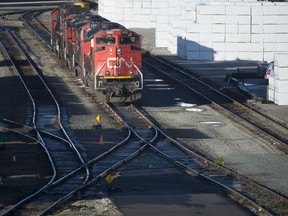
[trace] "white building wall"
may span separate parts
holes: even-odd
[[[193,60],[264,60],[268,61],[273,60],[275,52],[288,52],[288,3],[259,2],[256,0],[189,0],[182,1],[168,0],[99,0],[99,14],[113,21],[118,22],[129,28],[156,28],[155,39],[155,43],[157,47],[167,47],[170,52],[186,59]]]

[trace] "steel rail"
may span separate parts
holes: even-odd
[[[246,203],[249,203],[249,207],[252,212],[251,208],[256,212],[260,213],[263,215],[272,215],[270,212],[254,201],[250,198],[244,195],[224,184],[214,179],[209,177],[207,174],[197,171],[166,154],[157,148],[154,143],[159,136],[159,132],[164,138],[166,143],[169,138],[170,142],[177,143],[179,149],[187,154],[191,155],[195,158],[200,161],[206,165],[209,164],[209,166],[218,167],[222,169],[227,173],[231,174],[232,171],[225,168],[219,166],[213,162],[197,154],[185,147],[181,144],[168,136],[147,117],[148,115],[139,110],[135,106],[131,105],[139,113],[145,121],[150,123],[155,131],[155,136],[149,141],[147,141],[143,138],[129,125],[129,130],[131,130],[136,137],[144,143],[141,148],[141,151],[149,147],[155,152],[159,153],[163,157],[169,160],[182,169],[186,170],[187,173],[193,173],[197,175],[203,179],[207,180],[220,187],[231,194],[232,194],[238,198],[238,202],[241,198],[242,202],[244,199]],[[74,191],[70,194],[65,197],[61,198],[57,204],[46,211],[42,213],[44,215],[51,211],[58,205],[64,201],[67,200],[80,191],[94,183],[100,178],[102,178],[109,174],[113,170],[122,165],[126,162],[133,158],[127,157],[127,159],[122,160],[103,172],[85,185]],[[120,115],[116,112],[114,107],[109,106],[111,110],[118,118],[123,119]],[[235,174],[237,178],[242,178],[246,181],[249,181],[249,185],[252,182],[236,173]],[[138,150],[137,153],[135,151],[135,156],[139,154]]]
[[[131,137],[131,131],[128,127],[128,133],[126,138],[110,149],[104,153],[97,157],[91,160],[85,164],[83,165],[86,167],[90,166],[94,164],[102,159],[106,157],[114,152],[126,143]],[[41,213],[40,214],[40,215],[44,215],[46,214],[56,207],[58,204],[67,199],[71,196],[77,191],[82,188],[82,186],[78,186],[80,187],[72,191],[55,202]],[[63,177],[55,181],[50,185],[42,189],[49,189],[49,187],[53,187],[69,178],[75,174],[75,173],[80,172],[83,167],[79,167],[66,175]],[[104,176],[101,176],[106,174],[105,173],[104,174],[103,172],[99,178]],[[41,133],[46,133],[45,131],[41,131]],[[129,126],[123,122],[127,127]],[[54,136],[53,134],[50,136]],[[82,184],[85,185],[85,184],[86,183]],[[109,171],[108,169],[107,172]]]
[[[105,153],[98,157],[93,159],[89,162],[86,164],[84,165],[90,165],[95,162],[100,160],[110,154],[125,142],[130,138],[131,134],[131,130],[130,129],[127,137],[127,138],[120,143],[116,146],[115,146],[111,149]],[[55,182],[52,184],[57,184],[59,182],[64,180],[66,178],[64,177],[61,179],[59,179]],[[82,168],[78,168],[78,170],[73,171],[73,173],[78,171]],[[43,212],[43,214],[47,211],[49,211],[49,208]],[[71,173],[66,176],[68,176],[72,175],[72,173]],[[50,207],[53,208],[54,204],[53,206]],[[61,198],[60,202],[62,200]],[[32,26],[31,28],[33,29]],[[71,193],[73,193],[72,191]],[[67,196],[69,196],[68,194]],[[56,203],[55,204],[56,206]]]
[[[94,179],[84,186],[83,187],[83,188],[87,187],[92,184],[96,181],[98,180],[96,178]],[[154,148],[156,148],[150,144],[152,143],[147,142],[149,143],[147,143],[144,145],[146,149],[146,145],[149,145],[147,144],[151,145],[152,150]],[[131,129],[134,134],[136,133],[136,132],[132,127]],[[205,160],[207,164],[207,161],[210,162],[210,161],[206,160],[208,159],[203,158],[204,162]],[[251,205],[254,205],[253,202],[254,201],[251,201]],[[259,207],[260,210],[260,208],[258,204],[254,204]],[[139,136],[141,135],[137,136],[138,138],[142,136]],[[140,139],[143,141],[144,141],[144,139]],[[72,195],[74,193],[71,193],[71,197]],[[248,200],[250,199],[246,198],[244,198]],[[177,164],[180,162],[176,162]],[[244,196],[242,195],[240,194],[240,196]],[[101,176],[103,177],[106,175]],[[119,118],[121,118],[120,115]],[[154,139],[156,137],[155,135]],[[159,128],[158,129],[161,131]],[[211,163],[213,163],[212,161]],[[206,179],[208,179],[207,177]],[[235,193],[237,193],[236,191]],[[269,212],[268,214],[270,214]],[[163,134],[163,131],[162,132]],[[157,136],[158,138],[158,135]]]
[[[235,113],[223,105],[219,104],[218,102],[211,99],[207,96],[196,90],[188,84],[173,76],[161,69],[149,63],[144,60],[143,62],[149,66],[157,70],[167,76],[171,78],[187,88],[194,93],[210,103],[215,107],[222,110],[226,112],[231,116],[240,120],[245,120],[240,123],[248,127],[252,130],[257,130],[257,132],[260,132],[268,137],[273,140],[273,145],[275,145],[281,150],[285,152],[288,152],[288,139],[279,137],[275,132],[268,131],[261,127],[255,122],[249,120],[243,116]],[[245,107],[231,98],[227,96],[200,80],[190,75],[183,71],[182,72],[184,75],[209,88],[209,90],[213,91],[230,101],[231,103],[235,104],[239,107]],[[246,107],[245,108],[245,109],[249,109],[251,112],[254,111]],[[284,127],[281,124],[280,127]],[[286,127],[282,129],[286,130]]]
[[[201,162],[212,165],[215,167],[223,169],[226,172],[228,172],[237,178],[249,181],[249,183],[256,184],[254,185],[259,186],[265,190],[269,190],[273,194],[276,196],[279,196],[280,199],[287,199],[287,197],[276,192],[258,183],[254,182],[243,176],[225,167],[219,165],[205,157],[198,154],[191,149],[190,149],[186,147],[178,141],[174,139],[168,135],[154,123],[153,123],[149,114],[145,113],[145,111],[141,110],[135,106],[135,107],[143,117],[144,119],[145,117],[147,122],[148,120],[152,126],[163,136],[170,140],[179,147],[183,151],[194,157],[195,157]]]
[[[104,153],[97,157],[96,157],[85,164],[87,167],[92,165],[104,158],[108,155],[111,154],[126,143],[131,137],[131,131],[128,127],[128,133],[126,138],[110,149]],[[78,168],[69,173],[63,177],[59,179],[58,179],[51,184],[40,189],[36,192],[41,192],[45,190],[49,189],[49,187],[53,187],[64,181],[74,175],[78,172],[80,172],[83,167],[78,167]],[[72,191],[54,203],[42,212],[40,215],[44,215],[51,211],[52,210],[60,203],[68,199],[79,190],[82,189],[82,186],[78,186],[80,187]],[[9,123],[15,124],[19,126],[23,126],[21,124],[8,120]],[[97,177],[100,177],[98,178],[105,176],[105,173],[102,173],[102,175]],[[45,131],[41,131],[41,133],[46,133]],[[15,133],[19,133],[21,132],[15,131]],[[34,138],[33,139],[38,142],[38,140]],[[23,134],[23,136],[28,136],[24,134]],[[55,136],[52,133],[51,136]],[[23,200],[23,202],[25,201],[27,200]],[[46,149],[45,145],[44,146]],[[108,169],[107,172],[109,171]]]
[[[205,157],[198,154],[191,149],[186,147],[178,141],[174,139],[169,136],[153,122],[153,119],[144,111],[138,107],[134,106],[142,116],[142,118],[146,118],[146,121],[149,121],[152,126],[166,139],[171,141],[165,141],[173,144],[183,152],[193,158],[194,158],[205,166],[213,167],[221,171],[221,173],[227,174],[237,180],[241,181],[246,186],[258,188],[276,199],[280,201],[288,202],[288,198],[285,196],[263,185],[253,181],[243,176],[228,168],[219,165]],[[240,199],[244,199],[252,205],[257,210],[262,213],[265,212],[269,215],[271,214],[270,211],[264,208],[255,201],[244,195],[240,192],[226,186],[220,182],[215,181],[214,179],[209,177],[209,174],[205,174],[205,170],[201,170],[201,172],[194,170],[189,166],[189,171],[193,172],[210,181],[210,180],[217,185],[223,186],[226,190],[231,192],[232,194],[237,195]],[[183,164],[178,160],[176,160],[164,153],[160,150],[152,143],[150,143],[150,147],[156,151],[164,156],[169,158],[169,160],[173,161],[177,164],[181,165],[182,167],[187,168],[187,165]]]
[[[188,170],[198,175],[202,178],[211,182],[216,185],[221,187],[235,196],[237,196],[239,200],[241,199],[246,201],[250,207],[252,206],[254,211],[266,215],[273,215],[269,211],[254,201],[250,198],[230,187],[210,177],[206,174],[198,171],[186,165],[166,154],[157,148],[157,144],[155,144],[156,139],[160,137],[160,133],[164,138],[160,139],[166,142],[170,142],[166,140],[168,140],[176,144],[180,151],[182,151],[187,154],[191,157],[195,158],[206,166],[208,165],[214,167],[216,167],[223,170],[222,173],[228,173],[237,179],[241,179],[247,183],[245,184],[253,184],[259,186],[257,183],[252,182],[246,178],[228,169],[218,165],[208,159],[203,157],[189,149],[185,147],[180,143],[164,133],[161,129],[152,122],[147,113],[145,113],[133,105],[130,106],[142,117],[143,121],[148,122],[155,131],[155,136],[149,141],[147,141],[143,138],[131,127],[131,129],[136,137],[143,142],[145,147],[148,145],[153,151],[159,153],[163,157],[167,159],[172,162],[179,167],[187,171]],[[285,198],[276,193],[272,192],[273,194],[283,200]],[[263,185],[260,185],[261,188],[263,189]],[[120,114],[118,118],[121,118]],[[264,190],[268,190],[265,187]],[[111,109],[115,111],[112,107]]]
[[[50,32],[48,28],[41,22],[39,20],[37,17],[41,15],[41,14],[45,12],[51,11],[54,9],[43,9],[45,10],[40,10],[36,12],[33,16],[33,20],[34,20],[38,21],[35,23],[39,25],[45,30],[43,31],[47,31],[45,32],[50,35]],[[25,19],[24,20],[25,22]]]
[[[283,128],[288,130],[288,127],[285,125],[278,122],[274,119],[254,109],[253,109],[247,105],[241,103],[229,96],[223,93],[219,90],[211,86],[205,82],[197,78],[190,73],[188,73],[183,70],[178,68],[170,63],[168,63],[165,61],[157,57],[151,55],[150,57],[161,63],[166,65],[171,68],[172,68],[182,74],[200,83],[223,97],[228,99],[229,100],[234,104],[238,106],[242,109],[248,110],[257,114],[269,120]],[[212,100],[206,97],[207,100],[211,101]],[[171,78],[174,78],[172,75]],[[143,61],[146,63],[148,62]],[[183,84],[183,83],[184,82],[180,83]]]
[[[108,111],[114,115],[116,119],[124,124],[128,131],[128,134],[126,138],[110,149],[97,157],[89,161],[86,165],[88,166],[95,165],[97,166],[97,162],[101,162],[102,161],[107,157],[111,155],[117,154],[117,150],[123,146],[127,146],[127,141],[128,143],[131,138],[132,140],[132,134],[140,140],[140,141],[145,143],[144,145],[140,145],[138,149],[126,157],[112,165],[113,166],[108,167],[95,177],[86,184],[81,186],[60,199],[51,206],[41,213],[41,215],[46,215],[50,212],[51,212],[60,204],[68,200],[81,191],[87,189],[97,181],[102,178],[106,176],[111,172],[134,158],[147,148],[149,144],[155,142],[155,141],[159,135],[158,130],[154,127],[155,134],[151,140],[147,143],[146,142],[135,130],[135,129],[130,126],[129,123],[124,120],[119,112],[111,103],[105,103],[107,102],[103,103],[103,104]],[[133,108],[132,104],[131,107]]]
[[[58,103],[56,103],[57,105],[59,122],[61,128],[64,133],[65,136],[68,140],[71,148],[73,148],[81,162],[83,164],[85,163],[80,153],[73,142],[68,135],[66,131],[61,122],[60,111],[60,109]],[[21,17],[24,22],[34,31],[32,32],[36,32],[35,28],[33,28],[32,24],[28,21],[27,20],[27,16],[33,14],[33,18],[35,18],[35,11],[31,12],[29,12],[25,14]],[[86,176],[87,176],[85,181],[87,181],[90,176],[88,168],[86,168]],[[45,12],[51,10],[49,9],[45,9],[43,10],[39,10],[38,9],[37,14]],[[41,37],[36,33],[37,36],[46,44],[51,48],[51,46]],[[55,102],[57,102],[52,92],[49,89],[49,91]],[[48,32],[48,30],[46,27],[45,29],[43,25],[39,25],[47,32]],[[47,88],[48,88],[41,76],[40,77],[40,78],[44,83],[46,87]],[[40,23],[39,21],[38,23]]]
[[[61,198],[55,205],[51,206],[51,208],[45,210],[41,215],[46,215],[54,210],[57,206],[65,201],[67,201],[79,193],[79,192],[87,189],[98,181],[106,176],[113,171],[127,163],[135,158],[143,151],[148,147],[150,143],[155,141],[158,135],[158,134],[155,130],[155,136],[148,142],[147,142],[139,135],[138,135],[132,127],[128,127],[129,135],[126,139],[122,141],[115,147],[104,153],[96,158],[93,159],[86,164],[92,165],[93,164],[111,154],[114,153],[115,149],[120,147],[130,139],[132,135],[132,133],[140,140],[145,143],[145,144],[141,146],[135,151],[130,154],[126,157],[119,161],[109,167],[108,167],[95,177],[86,183],[86,184],[82,185],[77,189],[73,191],[72,191],[64,197]],[[117,115],[116,112],[115,115]]]
[[[117,149],[130,139],[131,135],[131,129],[129,129],[128,125],[124,123],[128,129],[129,132],[127,137],[126,138],[126,139],[121,142],[116,146],[115,146],[111,149],[98,157],[91,160],[89,163],[85,164],[85,166],[87,166],[93,164],[98,161],[99,161],[104,158],[111,154]],[[141,148],[123,160],[123,161],[119,161],[111,167],[108,169],[102,172],[98,177],[102,177],[105,176],[108,171],[122,164],[124,160],[125,161],[127,161],[132,158],[139,154],[140,150],[141,152],[142,146]],[[51,186],[58,183],[59,182],[63,181],[67,176],[71,176],[73,173],[77,172],[82,168],[79,168],[70,173],[66,176],[54,182],[53,183]],[[44,214],[49,211],[50,207],[42,212],[41,215]],[[57,202],[55,202],[51,207],[52,209],[53,207],[53,206],[57,205]],[[66,198],[64,197],[59,200],[59,202],[60,202]],[[155,140],[157,135],[152,138]],[[73,194],[73,192],[70,193]],[[70,194],[66,195],[69,196],[69,195]]]
[[[5,215],[9,213],[37,195],[44,190],[51,186],[53,181],[55,180],[57,174],[56,170],[55,165],[51,156],[47,148],[45,148],[49,156],[50,163],[52,164],[53,173],[53,177],[51,179],[47,184],[36,192],[26,197],[3,213],[3,215]],[[33,127],[37,134],[37,138],[41,144],[42,142],[45,147],[46,145],[37,127],[36,120],[36,106],[33,98],[27,86],[20,73],[18,73],[21,80],[21,81],[25,87],[26,90],[29,95],[30,99],[32,102],[33,108],[32,123]],[[39,77],[44,84],[54,101],[56,105],[58,112],[58,118],[60,121],[60,113],[59,115],[60,110],[59,106],[54,96],[40,75]],[[88,173],[89,174],[89,171],[87,167],[85,167],[86,172],[86,179],[81,183],[84,184],[88,181],[89,177]],[[16,42],[9,32],[4,29],[6,34],[9,34],[15,44]],[[9,57],[12,62],[13,66],[16,68],[15,64],[10,56],[6,50],[6,53]],[[27,55],[22,51],[18,45],[18,49],[21,50],[22,54],[27,57]],[[68,141],[69,145],[73,145],[73,144],[70,139]],[[65,136],[69,138],[65,130],[64,131]],[[81,160],[83,166],[84,162],[84,161],[81,156],[82,162]],[[61,125],[62,129],[64,129],[60,122],[59,124]],[[78,153],[78,157],[80,155],[79,151]],[[31,63],[29,59],[27,60]],[[74,148],[76,149],[75,145]]]
[[[23,199],[18,202],[3,212],[2,213],[1,215],[4,216],[10,214],[10,212],[23,204],[39,194],[40,193],[45,190],[49,187],[50,187],[53,182],[54,179],[51,179],[49,182],[42,187],[37,190],[31,194],[27,196]],[[50,153],[46,146],[43,142],[38,140],[31,136],[28,136],[28,135],[12,129],[6,128],[7,130],[24,137],[27,139],[29,139],[37,143],[38,143],[44,148],[50,162],[53,161]]]
[[[33,109],[32,122],[33,127],[37,134],[38,139],[37,142],[41,143],[41,147],[42,145],[47,153],[48,157],[48,158],[52,167],[53,173],[53,175],[49,182],[37,191],[30,195],[26,197],[14,205],[2,214],[2,215],[6,215],[14,209],[21,205],[32,198],[33,197],[40,193],[40,192],[49,186],[55,179],[57,174],[55,165],[49,151],[46,146],[45,143],[41,137],[37,128],[36,123],[36,105],[34,100],[25,82],[20,74],[16,68],[15,64],[10,55],[4,47],[3,47],[6,54],[14,68],[16,69],[18,73],[18,77],[19,77],[31,101]],[[0,27],[5,30],[4,31],[4,32],[11,36],[7,30],[2,26]]]
[[[59,104],[58,104],[56,99],[53,94],[48,87],[40,75],[40,78],[44,83],[46,87],[47,88],[48,88],[50,93],[54,100],[57,105],[58,113],[59,124],[66,138],[68,139],[70,147],[73,148],[76,153],[82,164],[82,165],[86,163],[85,162],[80,153],[71,139],[67,133],[65,129],[62,124],[61,120]],[[51,48],[50,44],[45,41],[40,35],[36,33],[36,31],[33,27],[31,23],[29,21],[28,22],[26,17],[29,15],[31,15],[31,12],[29,12],[20,17],[22,18],[22,20],[26,23],[33,32],[35,32],[38,37],[50,48]],[[88,181],[88,180],[90,177],[90,172],[87,166],[86,169],[86,178],[84,182]],[[45,12],[51,10],[49,9],[43,9],[45,10],[40,10],[36,11],[37,14]],[[46,27],[45,29],[43,25],[39,25],[44,29],[47,33],[47,29]],[[37,18],[38,23],[40,23]],[[34,14],[33,17],[35,16]]]
[[[28,61],[37,73],[39,77],[46,89],[49,93],[52,98],[57,109],[57,113],[58,123],[66,139],[67,139],[70,146],[76,153],[78,157],[78,158],[82,164],[85,164],[84,160],[82,156],[69,136],[66,131],[62,124],[61,119],[61,112],[60,107],[54,95],[42,77],[38,72],[38,70],[33,66],[36,64],[32,63],[32,62],[29,56],[27,55],[25,49],[19,46],[19,45],[15,40],[13,36],[11,34],[11,36],[15,43],[21,51],[23,55],[27,58]],[[85,181],[87,181],[89,178],[90,177],[89,170],[90,169],[86,168],[86,177]]]
[[[62,137],[51,133],[43,130],[38,130],[40,134],[44,134],[45,135],[54,138],[52,139],[56,139],[66,143],[69,145],[70,145],[69,141],[66,139]],[[5,119],[1,119],[0,121],[2,120],[4,122],[14,125],[18,127],[24,128],[28,128],[35,132],[36,132],[35,128],[30,126],[26,125],[7,119],[3,118]],[[1,128],[1,124],[0,126]]]
[[[218,186],[222,187],[226,191],[235,196],[237,196],[238,200],[244,200],[248,203],[250,207],[253,207],[253,210],[259,213],[266,215],[271,215],[270,211],[263,207],[252,199],[246,195],[242,194],[238,191],[212,178],[207,174],[205,173],[204,168],[200,172],[190,167],[166,154],[157,148],[157,144],[153,144],[160,135],[160,134],[165,138],[161,138],[166,142],[170,142],[166,140],[168,140],[177,146],[178,149],[188,155],[192,158],[196,158],[200,162],[206,167],[208,166],[217,168],[217,169],[221,170],[221,173],[225,173],[225,177],[227,174],[232,176],[234,180],[240,180],[245,183],[244,185],[252,185],[256,186],[262,190],[267,192],[275,197],[279,198],[279,200],[286,200],[286,198],[270,189],[252,181],[242,176],[227,168],[220,166],[206,158],[200,155],[189,149],[174,139],[167,135],[157,126],[152,121],[148,114],[134,105],[130,106],[142,117],[143,121],[148,122],[151,126],[156,132],[154,138],[149,141],[147,141],[143,138],[131,127],[131,129],[136,136],[143,142],[145,146],[149,145],[152,150],[157,152],[165,158],[177,165],[190,172],[196,173],[196,174]],[[118,113],[118,118],[122,118]],[[111,107],[112,111],[116,111]]]
[[[214,91],[229,99],[234,103],[249,110],[251,110],[260,115],[263,116],[269,120],[275,123],[280,125],[282,127],[286,129],[288,129],[288,126],[287,126],[282,123],[280,123],[274,119],[266,115],[265,115],[257,110],[254,109],[249,106],[249,105],[241,103],[234,99],[232,97],[225,94],[213,87],[203,81],[198,79],[190,73],[189,74],[187,73],[182,69],[180,69],[173,65],[173,62],[172,64],[167,62],[160,57],[161,58],[154,56],[151,55],[151,57],[160,62],[174,69],[183,74],[188,76],[193,79],[195,79],[200,82],[204,85],[210,88]]]
[[[70,138],[66,131],[61,122],[61,114],[59,106],[56,99],[53,94],[48,87],[40,75],[40,79],[41,79],[53,98],[53,100],[54,100],[58,110],[58,114],[59,124],[65,136],[68,140],[70,147],[73,148],[76,153],[82,164],[86,164],[85,163],[79,151],[76,147],[72,140]],[[28,20],[27,22],[27,16],[32,15],[34,16],[35,11],[31,12],[29,12],[27,13],[22,16],[22,20],[28,25],[33,32],[36,32],[32,25]],[[90,176],[89,170],[90,169],[86,168],[86,181],[88,180]],[[51,10],[49,9],[45,9],[43,10],[39,10],[38,9],[37,14],[45,12]],[[40,37],[39,34],[36,33],[37,36],[45,43],[49,46],[49,44],[43,39],[45,38]],[[43,28],[47,33],[47,30],[43,25],[39,25]]]
[[[204,174],[184,164],[179,161],[174,159],[170,156],[166,154],[152,145],[149,145],[152,149],[164,158],[165,158],[170,161],[177,166],[183,169],[189,174],[193,173],[194,176],[197,175],[197,177],[201,177],[202,179],[207,180],[215,185],[219,186],[228,192],[234,195],[235,196],[237,196],[237,199],[241,200],[242,203],[244,199],[247,203],[249,203],[249,208],[253,207],[253,209],[257,214],[266,215],[272,216],[274,214],[272,213],[261,206],[255,202],[251,199],[244,195],[232,189],[226,185],[220,182],[215,180]],[[240,205],[239,201],[238,202]]]
[[[6,47],[2,47],[4,48],[3,50],[7,56],[10,60],[11,63],[15,69],[18,73],[20,79],[29,97],[32,104],[33,111],[32,118],[32,123],[33,127],[37,134],[38,139],[40,136],[40,135],[37,129],[36,122],[36,105],[34,100],[29,90],[22,77],[19,73],[17,69],[16,70],[16,66],[10,55],[5,48]],[[52,167],[53,172],[53,176],[50,181],[51,182],[53,182],[56,177],[56,170],[55,165],[51,157],[49,157],[50,162]],[[9,33],[2,25],[0,28],[4,30],[4,32],[9,34]],[[39,138],[41,144],[45,145],[45,144],[41,138],[40,140]],[[48,152],[46,153],[50,155]],[[44,149],[47,150],[47,148]]]
[[[37,30],[37,28],[35,28],[31,22],[33,22],[35,20],[38,22],[36,23],[35,21],[35,25],[40,26],[43,30],[43,31],[47,33],[47,37],[50,37],[50,33],[46,26],[43,25],[35,16],[40,14],[51,10],[52,9],[42,9],[35,11],[31,11],[26,13],[21,16],[21,20],[23,20],[26,24],[35,34],[39,39],[51,49],[52,48],[50,42],[50,40],[48,41],[45,40],[44,36],[40,36],[40,35]],[[28,21],[30,15],[31,17],[33,14],[33,19],[30,21]]]

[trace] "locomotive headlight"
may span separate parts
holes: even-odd
[[[132,75],[133,75],[133,71],[130,71],[129,74]]]
[[[108,75],[111,73],[109,71],[105,71],[105,74]]]
[[[117,55],[121,55],[122,51],[121,48],[117,48]]]

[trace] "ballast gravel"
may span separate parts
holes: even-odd
[[[246,176],[288,196],[288,157],[265,140],[221,115],[204,104],[200,104],[197,100],[190,97],[188,92],[180,88],[176,88],[167,82],[167,86],[172,88],[158,91],[147,84],[146,80],[142,106],[157,122],[167,133],[203,154],[209,156],[211,160],[219,158],[223,159],[224,165]],[[99,137],[103,136],[108,148],[127,134],[116,121],[96,102],[91,94],[87,94],[87,90],[79,80],[63,65],[59,67],[59,61],[54,54],[27,29],[21,22],[17,22],[17,27],[14,31],[22,42],[24,47],[31,52],[31,57],[43,72],[53,90],[57,93],[56,97],[61,101],[62,109],[67,115],[67,126],[71,128],[70,132],[75,139],[79,148],[88,160],[104,152],[107,147],[101,147],[95,152],[95,145],[99,146]],[[81,209],[84,215],[87,208],[91,210],[87,215],[94,211],[102,215],[121,215],[109,199],[93,200],[77,201],[72,204],[77,210]],[[10,102],[11,96],[7,94],[1,94],[1,102],[4,106],[0,108],[1,117],[12,115],[19,110],[23,112],[23,104],[27,101],[17,101],[16,105]],[[144,77],[156,85],[161,77],[151,71],[145,71]],[[102,116],[102,130],[95,127],[97,114]],[[9,73],[0,73],[1,78],[10,77]],[[47,20],[48,12],[40,16],[43,20]],[[64,210],[60,215],[69,215],[69,210]],[[5,85],[0,85],[1,90],[5,89]],[[13,22],[9,23],[12,27]]]

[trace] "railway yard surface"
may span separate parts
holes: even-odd
[[[288,159],[287,154],[277,148],[262,135],[258,135],[216,111],[206,104],[191,95],[186,89],[148,68],[143,67],[144,83],[143,98],[139,104],[157,123],[166,133],[214,161],[219,161],[223,165],[288,197]],[[117,186],[117,190],[111,192],[110,196],[102,196],[99,192],[99,200],[80,199],[69,203],[53,214],[58,215],[90,215],[190,215],[198,214],[213,215],[213,208],[217,208],[222,215],[251,215],[246,210],[221,194],[218,188],[200,181],[179,171],[176,167],[151,152],[146,152],[139,155],[136,161],[130,163],[124,168],[119,168],[120,176],[109,185],[106,181],[102,181],[109,187]],[[8,21],[0,20],[0,24],[5,26],[16,35],[33,60],[41,70],[60,103],[62,109],[66,113],[71,135],[87,161],[92,159],[106,151],[125,138],[127,132],[120,123],[106,111],[102,103],[97,102],[90,91],[73,74],[64,64],[60,64],[54,53],[27,28],[19,19],[19,15],[10,15]],[[10,205],[25,196],[36,190],[50,178],[52,174],[50,165],[43,150],[39,144],[25,142],[6,135],[0,134],[1,141],[0,145],[6,147],[0,150],[0,174],[1,178],[0,187],[0,209],[6,205]],[[288,124],[288,106],[280,106],[270,103],[263,103],[263,93],[265,85],[253,86],[244,92],[236,85],[231,85],[224,80],[226,73],[236,72],[237,68],[245,70],[256,70],[256,62],[239,61],[235,62],[218,62],[214,63],[185,61],[169,54],[166,50],[155,48],[153,42],[153,30],[135,29],[144,36],[143,46],[147,51],[185,69],[189,69],[199,76],[214,82],[220,90],[225,89],[259,111],[264,113],[274,119]],[[0,117],[26,124],[26,112],[30,107],[29,99],[17,75],[12,73],[1,52],[0,59]],[[49,11],[40,15],[39,19],[49,27]],[[101,128],[97,127],[96,116],[102,115]]]
[[[288,156],[266,142],[262,137],[251,134],[244,128],[240,127],[224,117],[220,114],[212,110],[204,104],[199,104],[188,95],[176,93],[169,91],[169,86],[162,88],[162,92],[157,90],[157,84],[155,84],[155,90],[151,87],[154,97],[161,98],[168,90],[171,97],[160,104],[158,100],[143,100],[142,105],[170,134],[213,158],[223,158],[226,165],[243,173],[282,193],[288,195],[288,183],[285,179],[287,178]],[[246,80],[238,85],[230,84],[225,80],[225,75],[229,73],[236,72],[238,68],[246,71],[255,72],[256,68],[256,62],[246,61],[214,62],[197,62],[184,60],[176,56],[170,55],[168,51],[164,49],[155,48],[153,44],[153,30],[148,31],[140,29],[136,29],[144,36],[144,47],[153,54],[160,56],[170,62],[182,68],[190,70],[203,79],[208,79],[215,83],[219,86],[219,90],[228,89],[232,94],[239,95],[240,100],[245,100],[246,103],[274,119],[288,123],[288,106],[279,106],[269,102],[265,102],[267,84],[264,85],[265,81],[253,80]]]

